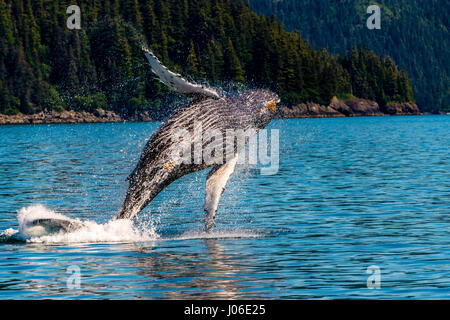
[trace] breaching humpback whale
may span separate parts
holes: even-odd
[[[141,211],[168,185],[186,174],[212,167],[207,177],[206,184],[206,191],[204,207],[205,211],[205,230],[209,231],[214,224],[214,219],[222,193],[229,178],[233,172],[237,161],[238,146],[234,145],[231,153],[224,140],[220,146],[224,150],[214,159],[219,161],[196,161],[174,162],[173,157],[173,152],[179,142],[173,139],[173,134],[179,130],[185,130],[191,133],[195,132],[195,124],[201,123],[203,131],[212,130],[222,133],[225,138],[226,130],[241,130],[247,132],[256,132],[266,127],[273,117],[280,99],[276,94],[266,90],[251,90],[234,96],[221,94],[215,89],[192,83],[165,67],[159,60],[144,44],[142,48],[153,72],[169,89],[192,98],[191,103],[176,112],[156,130],[147,143],[136,167],[127,179],[129,183],[128,189],[123,204],[114,219],[132,219]],[[82,224],[65,224],[47,220],[43,222],[53,228],[59,227],[66,231],[71,231]],[[205,147],[208,141],[200,141],[201,147]],[[196,143],[194,140],[186,142],[192,146]],[[192,153],[192,158],[196,156]]]
[[[214,224],[214,219],[220,199],[226,184],[236,165],[238,152],[237,145],[233,145],[232,156],[228,156],[230,152],[225,142],[219,146],[224,149],[220,152],[212,163],[204,160],[194,161],[195,155],[191,155],[191,161],[176,163],[172,160],[174,144],[180,143],[173,139],[174,133],[178,130],[186,130],[190,133],[194,133],[196,122],[201,123],[203,131],[214,130],[225,136],[227,130],[241,130],[246,132],[253,129],[255,133],[267,126],[275,114],[276,106],[280,100],[276,94],[265,90],[251,90],[235,96],[227,96],[219,94],[216,90],[197,84],[190,83],[185,79],[166,68],[159,60],[146,46],[142,48],[152,70],[167,87],[174,91],[194,98],[190,104],[180,109],[165,122],[152,136],[148,142],[135,169],[128,178],[129,184],[125,199],[121,208],[115,219],[130,219],[134,217],[142,210],[167,186],[174,181],[187,174],[213,166],[207,177],[206,184],[206,191],[204,207],[205,211],[205,228],[207,232]],[[193,146],[189,150],[195,149],[193,138],[189,143]],[[201,141],[203,149],[208,141]]]

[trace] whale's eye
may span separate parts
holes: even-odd
[[[277,102],[273,101],[271,101],[267,103],[266,106],[268,108],[273,112],[277,110],[276,109]]]

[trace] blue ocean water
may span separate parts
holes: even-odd
[[[333,299],[340,298],[367,299],[423,299],[450,298],[450,116],[399,116],[395,117],[377,117],[274,120],[268,128],[280,130],[280,166],[277,175],[263,176],[254,167],[240,166],[232,177],[222,198],[216,220],[217,228],[210,234],[203,233],[203,208],[204,186],[207,171],[189,175],[172,184],[155,199],[131,226],[107,223],[120,207],[127,186],[125,179],[134,167],[146,141],[160,123],[69,124],[0,126],[0,299],[252,299]],[[21,242],[16,236],[19,231],[18,211],[22,214],[60,214],[93,222],[91,228],[75,234],[31,238]],[[368,289],[372,274],[367,272],[369,265],[379,269],[378,288]]]

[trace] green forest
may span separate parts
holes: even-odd
[[[304,0],[251,0],[251,7],[257,12],[261,12],[268,15],[275,15],[290,30],[300,30],[303,37],[316,49],[325,48],[332,54],[344,54],[354,46],[364,45],[369,49],[382,56],[389,55],[397,63],[399,67],[408,71],[417,102],[421,110],[435,112],[439,110],[450,112],[450,64],[448,60],[450,55],[449,26],[450,1],[443,0]],[[367,6],[375,4],[380,6],[381,12],[381,30],[369,30],[366,26],[366,20],[371,15],[366,13]]]
[[[25,113],[29,114],[47,110],[61,111],[65,109],[91,111],[97,108],[114,110],[124,116],[145,110],[158,117],[174,104],[167,103],[172,98],[166,88],[155,79],[140,49],[140,42],[143,38],[165,65],[191,79],[225,90],[240,90],[244,88],[268,88],[282,96],[282,104],[291,105],[308,101],[328,104],[334,95],[344,99],[352,97],[371,99],[383,105],[393,102],[415,102],[413,91],[406,71],[398,69],[393,59],[388,56],[382,57],[363,47],[353,47],[339,55],[332,55],[325,49],[315,49],[296,31],[289,32],[275,18],[259,15],[250,9],[250,3],[233,0],[99,0],[73,1],[25,0],[0,0],[0,113],[7,114]],[[77,3],[81,9],[81,30],[71,30],[66,27],[67,7]]]

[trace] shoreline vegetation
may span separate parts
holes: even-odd
[[[107,110],[126,119],[138,119],[148,111],[152,119],[160,120],[172,110],[171,93],[154,77],[142,52],[141,43],[146,43],[160,60],[171,70],[181,74],[190,80],[228,92],[256,88],[267,89],[277,93],[281,99],[281,104],[293,109],[310,102],[327,106],[334,96],[347,100],[355,97],[375,101],[382,110],[394,102],[414,104],[416,102],[407,72],[398,68],[392,57],[378,55],[364,47],[353,47],[344,54],[333,55],[324,49],[316,50],[304,39],[299,31],[288,32],[276,18],[259,15],[251,10],[247,2],[232,0],[160,0],[144,1],[128,0],[99,2],[83,0],[77,1],[82,13],[82,29],[68,29],[66,25],[68,1],[48,1],[0,0],[0,114],[9,114],[8,121],[64,121],[73,122],[114,120],[118,118],[109,112],[106,116],[93,116],[96,110]],[[305,113],[315,115],[313,106]]]
[[[311,102],[298,104],[292,107],[280,106],[276,118],[311,118],[367,116],[404,115],[418,115],[422,114],[416,104],[406,102],[390,104],[381,108],[376,102],[370,100],[354,98],[346,101],[334,97],[329,105],[326,106]],[[81,111],[43,111],[34,114],[28,115],[20,113],[15,115],[6,115],[0,114],[0,125],[11,124],[43,124],[66,123],[93,123],[116,122],[125,122],[156,121],[160,119],[153,119],[147,111],[136,112],[133,116],[124,117],[113,111],[97,108],[93,112]]]

